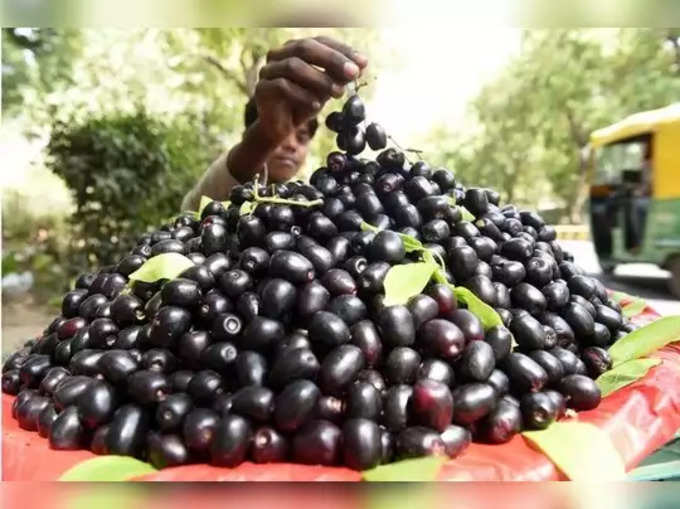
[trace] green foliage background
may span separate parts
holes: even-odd
[[[47,167],[65,180],[73,195],[76,208],[71,217],[70,248],[73,255],[72,261],[77,267],[98,266],[116,263],[122,254],[135,245],[135,239],[151,225],[159,225],[177,213],[177,201],[196,182],[196,170],[210,165],[211,153],[205,149],[215,142],[195,126],[199,124],[192,116],[179,116],[168,122],[140,111],[133,114],[111,115],[103,117],[90,117],[82,122],[68,122],[58,121],[53,124],[47,148]]]
[[[636,112],[665,106],[680,99],[680,29],[584,29],[580,30],[524,30],[520,54],[510,61],[498,76],[482,88],[469,108],[476,128],[465,133],[457,129],[441,128],[433,132],[427,143],[428,151],[439,155],[440,162],[456,169],[463,180],[500,189],[505,199],[541,209],[541,196],[557,202],[559,209],[550,219],[575,223],[584,221],[583,210],[587,172],[587,146],[590,133]]]

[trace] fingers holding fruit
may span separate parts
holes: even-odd
[[[341,84],[345,84],[355,79],[360,75],[361,69],[366,66],[367,60],[350,47],[344,44],[327,37],[316,37],[289,41],[281,47],[270,51],[267,56],[267,62],[284,60],[292,57],[296,57],[311,65],[321,68],[335,81]]]

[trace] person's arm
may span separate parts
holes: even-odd
[[[222,154],[210,166],[196,185],[184,198],[182,202],[182,210],[197,210],[202,196],[206,196],[215,200],[227,200],[231,189],[238,184],[252,180],[256,174],[262,170],[265,161],[276,148],[278,143],[261,130],[259,118],[247,129],[242,140],[229,151]]]
[[[184,196],[181,206],[181,210],[185,211],[190,210],[197,211],[199,206],[201,197],[204,195],[216,200],[222,201],[227,199],[231,189],[238,183],[231,175],[227,167],[227,162],[228,152],[224,152],[212,163],[195,186]]]
[[[261,169],[271,152],[301,125],[317,115],[329,97],[342,97],[346,83],[357,78],[367,63],[367,59],[347,45],[326,37],[319,37],[288,41],[282,47],[267,52],[267,63],[260,72],[260,78],[256,86],[254,97],[257,107],[258,119],[246,132],[242,141],[231,150],[228,155],[223,154],[208,170],[199,183],[183,200],[183,207],[197,207],[202,195],[221,200],[227,199],[230,189],[239,182],[251,180]]]

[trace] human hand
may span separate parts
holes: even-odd
[[[346,84],[358,78],[361,72],[367,66],[367,59],[349,46],[328,37],[320,36],[289,41],[279,48],[270,50],[267,55],[267,64],[261,69],[254,96],[257,107],[260,131],[274,144],[280,143],[298,127],[319,113],[325,102],[331,97],[342,97]]]

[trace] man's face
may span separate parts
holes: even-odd
[[[287,139],[280,145],[276,149],[270,156],[267,161],[268,175],[270,181],[279,182],[284,182],[294,177],[298,172],[305,161],[307,156],[311,139],[311,133],[307,125],[303,125],[289,135]]]

